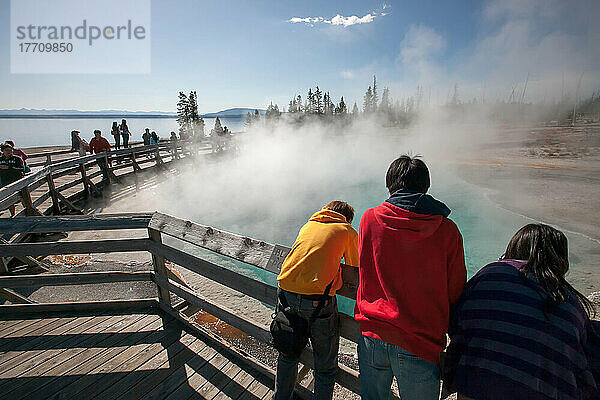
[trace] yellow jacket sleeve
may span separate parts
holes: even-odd
[[[352,228],[349,232],[347,245],[346,249],[344,253],[344,263],[351,266],[358,267],[359,263],[358,244],[358,234]]]

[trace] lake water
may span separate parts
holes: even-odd
[[[58,118],[54,119],[16,118],[0,118],[0,141],[13,140],[18,147],[31,147],[65,145],[70,145],[70,131],[79,130],[83,138],[89,141],[93,136],[94,129],[100,129],[108,139],[112,138],[109,134],[113,120],[120,123],[121,119],[103,118],[76,118],[68,119]],[[139,142],[146,126],[151,131],[156,131],[161,138],[169,138],[171,130],[178,133],[178,125],[175,118],[126,118],[132,135],[130,140]],[[228,127],[231,132],[243,131],[245,118],[221,118],[222,124]],[[215,118],[205,118],[205,135],[214,127]]]

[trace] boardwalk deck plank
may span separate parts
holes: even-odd
[[[7,361],[1,364],[0,379],[5,379],[10,377],[14,377],[40,362],[43,362],[44,357],[51,357],[53,353],[46,353],[51,350],[42,349],[37,350],[14,352],[8,352],[4,355],[7,359]],[[47,345],[57,346],[67,339],[60,335],[76,328],[92,319],[92,317],[84,317],[82,318],[76,318],[52,331],[52,333],[57,335],[48,341],[46,341]],[[43,340],[43,336],[39,338]]]
[[[0,319],[0,326],[4,328],[9,336],[0,341],[12,358],[0,361],[9,368],[0,368],[0,399],[20,400],[85,398],[90,399],[182,399],[191,398],[260,400],[270,391],[268,386],[273,377],[256,366],[256,370],[241,354],[232,353],[224,344],[211,340],[181,321],[166,314],[124,314],[107,311],[93,315],[56,314],[47,319],[7,320]]]
[[[133,320],[138,319],[142,316],[137,316],[106,316],[104,320],[82,334],[71,343],[62,347],[66,347],[60,355],[61,356],[54,357],[35,367],[35,374],[32,374],[33,370],[28,371],[27,377],[19,380],[20,386],[10,392],[11,399],[27,399],[41,388],[36,383],[38,376],[59,377],[74,362],[76,362],[76,356],[89,350],[104,338],[102,334],[108,332],[124,320]],[[49,381],[53,381],[50,377]]]
[[[213,359],[220,354],[208,345],[203,352],[199,355],[203,362],[201,366],[197,367],[199,363],[196,358],[190,363],[183,366],[181,373],[186,379],[164,400],[175,400],[184,399],[192,395],[210,379],[216,373]],[[225,357],[221,357],[223,366],[227,360]]]
[[[119,365],[123,359],[123,354],[134,346],[138,345],[143,342],[147,342],[147,338],[161,328],[163,323],[161,319],[156,315],[150,315],[145,317],[137,323],[129,327],[124,335],[118,335],[117,342],[110,345],[103,345],[107,348],[91,360],[85,362],[69,373],[77,377],[50,398],[63,399],[81,397],[80,393],[92,385],[105,378],[108,374],[101,371],[111,372],[109,371]]]
[[[127,398],[128,394],[135,396],[132,389],[148,375],[144,373],[150,371],[152,373],[160,369],[168,369],[173,368],[173,358],[177,356],[186,349],[190,349],[194,351],[202,350],[206,345],[194,336],[186,333],[184,336],[160,352],[151,359],[135,368],[115,385],[101,393],[98,398],[105,398],[116,399],[122,397]]]
[[[89,349],[60,364],[59,369],[53,374],[54,378],[38,389],[37,393],[44,396],[40,398],[50,398],[58,393],[64,393],[76,390],[76,386],[69,386],[107,359],[125,349],[128,342],[133,342],[133,335],[138,330],[144,329],[155,320],[154,316],[138,316],[132,320],[122,320],[110,327],[110,335],[106,336],[97,344],[95,348]]]

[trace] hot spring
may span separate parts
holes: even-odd
[[[452,210],[450,217],[462,232],[469,279],[483,266],[498,259],[512,236],[519,228],[533,220],[526,216],[514,213],[491,201],[484,189],[468,183],[461,178],[461,168],[476,168],[458,164],[444,154],[452,151],[445,142],[411,140],[406,133],[384,134],[355,130],[353,134],[337,135],[321,127],[280,132],[266,131],[239,135],[237,154],[208,155],[201,157],[179,174],[139,191],[133,196],[120,201],[115,206],[122,211],[159,211],[227,231],[291,247],[300,228],[313,213],[332,200],[345,200],[355,208],[354,228],[358,231],[360,218],[364,211],[385,201],[388,195],[385,185],[385,174],[390,162],[403,153],[419,151],[430,170],[432,184],[429,193],[446,204]],[[590,275],[600,249],[599,243],[575,232],[565,232],[569,238],[571,266],[569,280],[586,295],[593,291],[582,283],[582,278]],[[203,257],[270,284],[275,284],[275,275],[270,273],[182,243],[173,244],[198,253]],[[341,303],[341,310],[352,315],[352,305],[349,300]]]

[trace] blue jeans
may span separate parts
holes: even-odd
[[[396,376],[400,395],[402,400],[438,400],[440,395],[440,373],[439,364],[430,363],[397,346],[369,337],[360,335],[358,345],[358,351],[362,400],[388,400],[390,395],[392,379]]]
[[[313,349],[314,365],[314,375],[315,383],[313,400],[331,400],[333,393],[336,373],[338,368],[337,359],[339,344],[339,318],[336,299],[334,295],[323,307],[310,327],[310,341]],[[291,400],[297,377],[299,360],[278,354],[274,400]],[[297,294],[283,291],[287,301],[293,312],[309,321],[318,303],[303,298]]]

